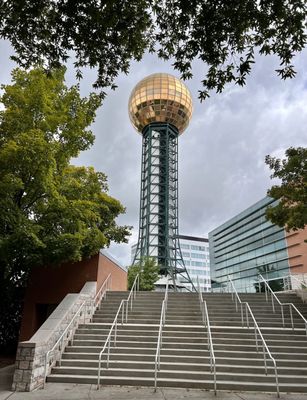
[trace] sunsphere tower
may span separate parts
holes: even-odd
[[[195,289],[183,262],[178,236],[178,138],[187,127],[192,115],[192,101],[190,93],[186,86],[174,76],[164,73],[156,73],[145,78],[137,84],[130,95],[129,104],[129,114],[132,124],[142,136],[142,161],[139,230],[139,236],[134,263],[141,261],[145,257],[153,257],[157,259],[162,274],[171,276],[175,287],[177,275],[181,276],[180,283],[191,283],[193,288]]]

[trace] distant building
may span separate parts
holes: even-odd
[[[178,235],[182,256],[184,263],[192,281],[197,288],[197,275],[199,278],[200,286],[202,291],[206,292],[210,290],[211,287],[210,272],[209,242],[207,238],[191,236],[183,235]],[[131,246],[131,263],[133,262],[137,245],[137,243]],[[185,286],[191,289],[192,284],[185,284]]]
[[[226,286],[228,275],[239,290],[256,291],[255,286],[260,272],[267,280],[273,280],[294,274],[298,274],[302,276],[307,273],[307,244],[303,242],[307,237],[307,229],[288,233],[282,228],[275,225],[266,219],[265,212],[267,207],[276,205],[276,201],[271,198],[266,197],[240,213],[209,233],[210,257],[210,263],[212,283],[212,289]]]
[[[207,238],[191,236],[183,235],[179,235],[179,240],[183,259],[187,270],[189,274],[191,279],[197,289],[197,276],[199,277],[200,287],[203,292],[207,292],[211,289],[210,269],[209,242]],[[186,284],[187,287],[191,289],[191,285]]]

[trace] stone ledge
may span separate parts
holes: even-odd
[[[31,391],[43,385],[45,378],[45,370],[46,354],[56,343],[82,304],[86,300],[92,300],[96,293],[96,282],[87,282],[84,286],[79,294],[67,294],[59,305],[41,327],[32,337],[29,341],[20,342],[16,354],[16,366],[13,379],[12,390],[17,391]],[[49,373],[53,364],[62,355],[58,352],[55,352],[52,365],[48,365],[48,369],[47,373]],[[85,322],[89,321],[91,317],[90,308],[85,311]]]

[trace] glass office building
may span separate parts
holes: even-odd
[[[227,285],[228,275],[239,291],[256,291],[256,286],[257,278],[260,272],[267,280],[289,275],[289,263],[286,238],[284,229],[273,224],[265,218],[265,211],[268,206],[277,204],[272,198],[266,197],[245,210],[209,233],[210,259],[211,276],[213,289],[223,288]]]

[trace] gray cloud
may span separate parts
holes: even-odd
[[[268,167],[264,163],[265,155],[270,154],[283,157],[284,150],[291,146],[307,146],[306,128],[307,124],[307,72],[305,68],[307,52],[305,51],[297,57],[296,65],[298,71],[297,78],[284,82],[277,77],[273,69],[278,68],[277,58],[262,57],[258,58],[253,72],[244,88],[234,86],[228,87],[223,94],[214,94],[202,104],[196,99],[204,67],[200,62],[195,62],[195,77],[186,83],[191,91],[194,103],[194,112],[190,126],[179,140],[179,224],[181,233],[185,234],[204,235],[217,226],[260,199],[265,196],[267,190],[272,184]],[[108,175],[110,194],[119,199],[127,208],[126,214],[118,218],[118,223],[134,226],[130,244],[111,245],[110,252],[125,265],[130,264],[130,245],[137,240],[141,154],[141,137],[134,130],[128,118],[127,107],[130,92],[140,79],[154,72],[168,72],[178,76],[169,63],[159,61],[153,56],[147,55],[141,63],[133,63],[129,75],[119,75],[117,82],[118,88],[115,92],[110,91],[103,105],[97,112],[97,117],[92,129],[96,136],[95,144],[89,151],[82,153],[74,163],[80,165],[91,165]],[[91,84],[94,80],[95,70],[85,70],[84,80],[80,83],[81,93],[86,96],[91,90]],[[3,53],[1,45],[3,67],[0,81],[6,83],[12,64],[7,61],[9,48]],[[67,81],[70,85],[75,82],[72,68],[68,66]]]

